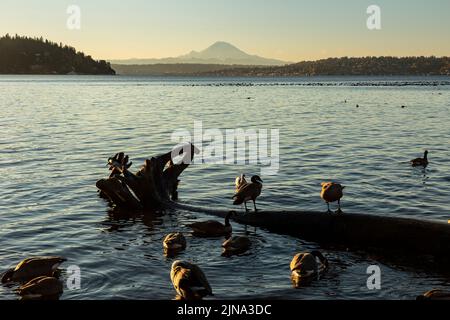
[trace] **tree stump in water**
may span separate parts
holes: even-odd
[[[190,164],[195,156],[193,155],[200,151],[191,144],[179,146],[172,151],[162,155],[146,160],[144,166],[135,174],[131,173],[129,169],[133,163],[129,163],[129,157],[122,153],[117,154],[108,160],[108,163],[112,172],[108,179],[99,180],[96,185],[100,192],[101,196],[109,200],[118,207],[131,209],[158,208],[169,202],[178,198],[178,193],[179,177]],[[181,159],[175,164],[173,158],[181,155]]]

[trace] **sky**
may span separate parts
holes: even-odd
[[[7,33],[31,36],[41,36],[50,40],[70,45],[98,59],[157,58],[178,56],[194,50],[199,51],[218,41],[226,41],[249,53],[292,62],[342,56],[394,55],[399,56],[424,55],[450,56],[450,0],[209,0],[9,0],[0,0],[0,36]],[[368,30],[366,23],[369,16],[366,11],[370,5],[378,5],[381,9],[381,30]],[[81,11],[81,30],[67,29],[68,5],[78,5]]]

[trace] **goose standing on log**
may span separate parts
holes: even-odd
[[[61,257],[35,257],[33,258],[29,258],[22,261],[14,268],[7,271],[3,274],[1,281],[2,283],[13,282],[22,282],[31,280],[37,277],[44,276],[52,277],[56,274],[60,265],[67,260]]]
[[[234,201],[233,205],[239,205],[244,204],[246,212],[249,211],[247,207],[246,202],[252,200],[254,205],[255,212],[259,211],[256,206],[256,199],[260,196],[262,191],[263,183],[262,179],[258,176],[253,176],[250,183],[243,186],[239,189],[233,197]]]
[[[331,182],[324,182],[323,184],[322,182],[322,187],[321,198],[327,203],[328,209],[328,213],[333,213],[330,209],[330,203],[337,202],[338,202],[338,209],[335,213],[342,213],[340,200],[342,199],[343,195],[343,190],[346,188],[340,184]]]
[[[427,167],[429,163],[428,159],[428,155],[429,153],[427,149],[424,153],[424,157],[423,158],[419,158],[411,160],[411,165],[414,167],[422,167],[426,168]]]
[[[295,256],[291,262],[290,266],[291,272],[291,278],[295,287],[298,288],[304,285],[308,284],[327,269],[329,264],[327,259],[323,256],[321,252],[317,251],[314,251],[310,253],[300,253]],[[320,264],[317,261],[319,258]]]
[[[213,294],[212,289],[205,275],[201,269],[196,265],[188,262],[182,261],[175,261],[172,266],[171,271],[170,277],[173,285],[180,298],[184,300],[200,300],[207,296],[212,296]]]
[[[192,228],[194,236],[205,237],[214,237],[229,236],[232,232],[232,227],[230,223],[230,220],[234,213],[235,212],[231,211],[225,216],[225,225],[219,222],[214,220],[210,220],[201,222],[198,222],[187,225],[187,227]]]

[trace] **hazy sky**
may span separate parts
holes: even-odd
[[[113,59],[137,57],[142,58],[155,58],[180,55],[195,50],[202,50],[217,41],[227,41],[250,53],[273,58],[296,61],[334,56],[394,55],[450,55],[450,0],[229,0],[18,0],[0,0],[0,34],[15,34],[44,37],[54,41],[69,44],[97,58]],[[378,31],[369,31],[366,26],[367,15],[366,10],[371,3],[381,6],[382,29]],[[81,30],[69,30],[66,26],[68,5],[77,4],[81,9]]]

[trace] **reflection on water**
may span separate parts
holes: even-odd
[[[170,140],[172,131],[182,128],[193,131],[194,120],[202,120],[204,128],[235,128],[280,129],[280,174],[264,178],[264,190],[258,204],[261,209],[301,209],[325,211],[327,206],[320,200],[320,182],[331,180],[341,181],[347,187],[343,204],[345,211],[411,217],[444,221],[449,219],[448,207],[450,156],[448,145],[450,114],[450,91],[448,86],[409,85],[405,86],[352,86],[338,79],[339,85],[283,85],[283,79],[258,80],[265,85],[185,86],[191,84],[207,84],[209,80],[165,80],[150,78],[66,77],[1,77],[0,82],[0,168],[2,197],[0,203],[1,268],[6,269],[26,257],[36,255],[62,255],[70,260],[62,266],[79,265],[82,273],[81,290],[64,292],[62,299],[172,299],[176,295],[169,278],[170,266],[175,259],[191,260],[203,269],[216,293],[214,299],[254,298],[323,299],[411,299],[432,288],[448,286],[448,274],[439,269],[439,262],[417,257],[414,267],[398,258],[357,252],[347,252],[344,248],[322,247],[299,239],[233,224],[235,235],[247,235],[252,243],[251,249],[243,255],[222,257],[223,238],[201,239],[193,237],[186,226],[192,222],[212,219],[208,216],[184,211],[134,213],[114,210],[96,194],[95,181],[106,176],[105,159],[119,151],[126,151],[135,165],[134,170],[148,157],[165,152],[174,144]],[[254,166],[195,165],[183,173],[179,201],[196,205],[231,209],[234,179],[239,173],[258,174],[261,168]],[[297,252],[319,249],[331,261],[328,272],[305,288],[293,290],[288,263]],[[162,241],[169,232],[183,232],[187,239],[187,249],[173,257],[164,255]],[[382,270],[382,291],[369,291],[366,286],[368,265],[379,264]],[[407,162],[425,150],[430,149],[430,166],[425,170],[411,168]],[[7,299],[17,299],[12,287],[0,286],[0,297]],[[237,79],[239,83],[253,81]]]

